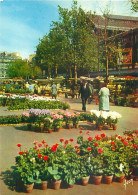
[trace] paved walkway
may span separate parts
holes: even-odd
[[[65,129],[61,129],[60,132],[54,132],[51,134],[45,133],[41,133],[30,131],[28,131],[25,125],[0,126],[0,170],[1,174],[0,179],[0,195],[7,195],[26,194],[23,192],[18,193],[18,190],[14,190],[14,184],[12,179],[13,177],[12,171],[15,165],[15,156],[18,154],[19,150],[16,145],[17,143],[21,143],[24,149],[29,148],[33,146],[33,141],[36,140],[40,143],[43,139],[47,141],[47,144],[51,145],[59,142],[59,139],[62,138],[67,139],[72,138],[76,139],[79,134],[81,128],[85,137],[86,135],[86,129],[91,131],[90,135],[93,136],[100,133],[104,133],[107,135],[111,135],[118,134],[122,135],[124,131],[128,130],[132,130],[138,128],[138,118],[137,120],[138,113],[138,109],[136,108],[122,107],[111,105],[110,110],[119,112],[122,116],[119,123],[118,122],[118,127],[117,131],[105,129],[99,132],[96,128],[89,123],[80,123],[79,129],[70,129],[72,130]],[[127,184],[126,191],[123,183],[118,183],[114,182],[110,185],[104,184],[97,186],[93,184],[88,184],[88,186],[74,185],[74,187],[69,189],[65,189],[63,188],[59,190],[48,189],[47,191],[43,191],[38,189],[33,189],[32,195],[44,194],[51,195],[82,195],[86,194],[91,195],[133,195],[138,195],[138,182],[134,181],[133,186],[132,183]],[[58,99],[63,101],[67,101],[71,106],[71,111],[81,111],[81,99],[74,99],[70,98],[66,99],[63,97],[59,97]],[[19,114],[25,111],[17,111],[13,112],[9,111],[5,108],[0,108],[0,115],[15,114]],[[94,109],[98,109],[98,105],[96,105],[94,101],[89,105],[87,105],[87,111]]]

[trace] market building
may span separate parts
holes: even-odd
[[[98,35],[100,40],[100,44],[105,44],[105,40],[108,47],[109,44],[112,49],[108,49],[108,75],[117,75],[115,76],[126,75],[137,76],[138,74],[138,17],[125,16],[113,15],[104,16],[96,15],[92,20],[92,21],[95,25],[95,31],[96,35]],[[99,75],[102,76],[106,76],[106,71],[99,71]],[[93,77],[97,76],[97,72],[93,72],[92,74],[91,72],[91,77]],[[115,57],[114,64],[113,64],[111,59],[114,54]],[[115,52],[113,55],[113,47],[114,47],[116,51],[116,55]],[[103,35],[102,36],[102,32],[107,33]],[[104,39],[106,36],[106,40]]]
[[[22,57],[21,57],[19,52],[15,52],[11,53],[3,51],[1,51],[0,54],[0,78],[2,79],[7,77],[7,71],[6,73],[8,65],[12,62],[16,60],[22,59]]]

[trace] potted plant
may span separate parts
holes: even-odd
[[[71,129],[72,118],[72,114],[70,112],[66,112],[64,115],[64,119],[66,124],[66,127],[69,129]]]
[[[44,129],[48,131],[50,134],[52,132],[53,122],[53,120],[51,118],[47,117],[48,118],[44,118]]]
[[[50,177],[50,181],[51,180],[53,184],[53,188],[56,190],[58,190],[60,187],[61,182],[62,172],[61,173],[58,165],[54,164],[53,166],[49,166],[48,169],[48,173]]]
[[[99,158],[94,158],[91,160],[92,168],[92,172],[91,177],[92,175],[92,181],[95,182],[93,183],[97,185],[101,184],[103,172],[103,161]]]
[[[80,115],[79,117],[80,113],[76,112],[72,117],[73,122],[73,126],[76,128],[78,128],[78,126],[80,119]]]

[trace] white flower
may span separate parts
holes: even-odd
[[[34,157],[29,160],[34,163],[35,162],[35,158]]]
[[[124,167],[122,163],[121,163],[119,168],[122,173]]]

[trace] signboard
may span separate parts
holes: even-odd
[[[123,65],[132,64],[132,48],[126,48],[122,49],[118,49],[118,55],[117,64],[119,65]]]

